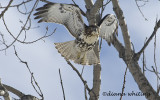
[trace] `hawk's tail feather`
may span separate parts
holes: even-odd
[[[97,57],[93,49],[89,50],[91,51],[86,51],[84,54],[83,58],[81,60],[82,63],[80,64],[84,65],[88,65],[99,64],[100,62],[99,58]]]
[[[76,63],[84,65],[91,65],[100,63],[99,58],[98,58],[93,50],[93,49],[89,51],[84,52],[80,52],[76,46],[77,46],[77,45],[74,40],[72,41],[71,41],[60,43],[55,43],[55,46],[59,53],[67,60],[72,60]]]
[[[56,47],[56,48],[61,55],[67,60],[71,59],[71,60],[75,59],[73,55],[77,54],[76,53],[74,49],[72,49],[75,44],[74,45],[74,41],[70,41],[66,42],[60,43],[55,43]]]

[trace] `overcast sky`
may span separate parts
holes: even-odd
[[[32,29],[27,32],[27,41],[31,41],[36,39],[44,35],[45,33],[46,26],[49,26],[49,33],[51,33],[56,27],[57,29],[53,36],[45,39],[44,38],[45,42],[41,40],[33,44],[22,44],[17,42],[15,43],[16,49],[21,59],[28,62],[28,64],[36,79],[43,92],[45,100],[63,100],[63,96],[61,88],[58,70],[60,67],[62,76],[66,98],[66,100],[84,100],[84,88],[83,84],[78,76],[66,62],[63,57],[59,54],[55,48],[53,43],[58,42],[62,42],[69,41],[74,39],[62,25],[55,24],[41,23],[37,23],[37,20],[32,19],[32,27],[40,26],[40,28]],[[143,7],[141,9],[148,21],[145,21],[138,9],[134,0],[119,0],[122,9],[126,20],[131,38],[133,44],[136,52],[140,50],[144,43],[146,37],[150,36],[153,30],[155,24],[156,18],[160,19],[160,11],[159,13],[160,5],[160,1],[156,0],[150,1]],[[117,52],[113,46],[109,46],[105,41],[103,41],[102,48],[100,55],[102,69],[101,74],[101,83],[100,100],[117,100],[121,97],[115,96],[103,96],[102,93],[105,92],[121,93],[123,82],[124,74],[126,66],[123,61],[119,57]],[[31,94],[35,96],[39,97],[33,88],[30,81],[31,77],[25,65],[20,62],[15,55],[13,47],[6,50],[6,55],[4,51],[0,52],[0,77],[3,83],[11,86],[17,89],[26,94]],[[18,33],[22,25],[19,21],[21,20],[25,22],[26,19],[27,18],[17,12],[17,9],[9,9],[5,15],[6,24],[12,33],[16,36]],[[137,85],[134,80],[129,71],[127,73],[126,80],[125,93],[140,92]],[[85,66],[83,74],[84,79],[86,80],[90,88],[92,87],[93,71],[93,66]],[[153,60],[153,50],[154,40],[148,45],[150,46],[146,49],[147,67],[150,68],[154,65]],[[0,32],[4,35],[6,40],[9,45],[13,40],[8,34],[3,24],[2,20],[0,20]],[[146,76],[152,85],[155,90],[156,88],[156,78],[155,74],[147,72]],[[157,57],[157,64],[159,67],[160,51],[159,53],[160,48],[159,44],[160,36],[160,31],[158,31],[157,38],[157,52],[156,50]],[[122,100],[145,100],[145,96],[124,96]],[[112,3],[107,5],[107,6],[103,16],[109,13],[114,13],[112,9]],[[52,0],[53,2],[64,3],[72,3],[72,0]],[[79,0],[75,2],[85,11],[85,4]],[[122,33],[119,27],[118,34],[118,39],[123,43]],[[83,66],[74,64],[77,69],[81,72]],[[0,0],[1,5],[5,6],[8,2]],[[45,3],[39,3],[38,7],[42,6]],[[138,64],[142,65],[141,58]],[[19,38],[23,40],[24,34]],[[0,49],[4,47],[0,45]],[[31,8],[34,5],[30,4]],[[34,18],[32,13],[31,18]],[[17,2],[14,1],[15,5]],[[84,19],[86,23],[86,19]]]

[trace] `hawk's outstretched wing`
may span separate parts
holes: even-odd
[[[45,4],[44,6],[37,9],[35,10],[38,11],[38,12],[34,14],[36,16],[35,19],[41,19],[37,22],[52,22],[61,24],[65,25],[65,26],[74,37],[76,37],[83,32],[84,32],[85,28],[84,30],[84,23],[82,18],[80,9],[76,6],[71,4],[67,4],[51,3],[47,3],[49,4]]]
[[[100,35],[99,36],[106,40],[110,46],[111,41],[112,43],[113,36],[116,32],[117,34],[118,25],[118,21],[115,16],[116,15],[110,14],[107,15],[102,19],[98,25],[100,28]]]

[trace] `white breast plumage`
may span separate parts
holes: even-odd
[[[99,36],[98,34],[95,34],[91,36],[87,36],[83,34],[79,37],[85,41],[83,42],[86,42],[88,44],[92,44],[96,42],[97,40],[98,42]]]

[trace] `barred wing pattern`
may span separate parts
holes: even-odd
[[[39,23],[42,22],[51,22],[55,23],[62,24],[68,29],[72,36],[76,37],[83,32],[84,32],[85,28],[84,27],[84,23],[82,18],[80,9],[76,6],[75,5],[67,4],[51,3],[47,3],[49,4],[45,4],[44,6],[37,9],[35,10],[38,11],[38,12],[33,15],[36,15],[35,19],[40,19],[39,22]]]
[[[116,15],[110,14],[107,15],[102,19],[98,25],[100,28],[100,32],[99,36],[106,40],[110,46],[110,42],[111,43],[113,39],[113,35],[116,33],[117,33],[118,26],[118,22],[115,16]]]

